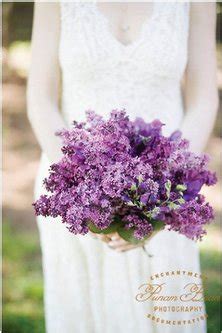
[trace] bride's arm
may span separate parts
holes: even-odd
[[[60,129],[65,128],[65,124],[60,114],[58,105],[59,99],[59,80],[60,82],[58,56],[60,29],[60,12],[58,3],[37,3],[35,5],[34,20],[32,38],[32,53],[31,66],[29,76],[27,92],[28,112],[28,116],[38,141],[42,149],[46,154],[49,159],[50,163],[55,162],[62,157],[61,148],[61,139],[55,136],[55,132]],[[104,235],[95,235],[95,237],[107,242],[108,238]]]
[[[37,2],[35,5],[33,29],[32,38],[32,52],[31,65],[28,82],[27,93],[28,116],[38,141],[42,149],[48,157],[50,162],[54,162],[61,157],[61,140],[54,135],[57,130],[65,127],[65,125],[58,108],[59,92],[59,70],[58,53],[60,29],[60,21],[59,4],[55,3],[41,3]]]
[[[190,146],[192,151],[201,152],[204,148],[206,144],[213,127],[218,105],[218,99],[216,73],[215,31],[216,14],[215,7],[215,3],[192,3],[191,5],[190,30],[188,52],[188,62],[185,79],[184,91],[185,107],[186,113],[181,129],[184,137],[190,140]]]

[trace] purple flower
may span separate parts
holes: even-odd
[[[212,207],[207,203],[201,202],[197,202],[199,201],[195,199],[184,203],[181,207],[169,213],[165,217],[165,221],[170,227],[170,229],[178,232],[192,239],[201,239],[206,232],[203,228],[204,225],[208,223],[214,217]]]
[[[182,134],[181,132],[177,130],[178,131],[175,131],[170,135],[169,140],[174,141],[178,141],[180,138],[181,140]]]
[[[211,186],[215,184],[217,180],[215,174],[208,170],[209,157],[205,155],[196,155],[188,150],[189,144],[187,140],[181,138],[181,134],[178,130],[168,137],[162,135],[163,124],[158,120],[146,124],[141,118],[131,122],[124,111],[113,110],[107,121],[92,111],[87,111],[87,119],[85,123],[74,122],[70,130],[64,129],[56,133],[63,141],[63,158],[57,163],[51,165],[48,178],[44,180],[44,185],[49,194],[43,195],[33,204],[37,215],[57,217],[58,215],[71,233],[85,235],[89,230],[89,225],[92,224],[101,230],[105,229],[111,225],[117,216],[121,216],[120,225],[133,230],[135,238],[142,239],[153,232],[152,221],[161,220],[171,229],[193,239],[200,239],[205,232],[204,225],[212,220],[213,216],[212,208],[199,193],[203,185]]]
[[[151,234],[153,230],[152,224],[148,222],[145,218],[142,218],[137,215],[127,215],[129,216],[125,216],[123,220],[126,222],[125,228],[128,229],[129,229],[133,228],[134,232],[134,237],[139,240]]]

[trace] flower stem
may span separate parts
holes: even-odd
[[[147,256],[148,258],[152,258],[153,256],[154,255],[149,254],[146,249],[144,244],[142,247],[142,248],[144,252]]]

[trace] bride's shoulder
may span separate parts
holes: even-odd
[[[199,33],[200,35],[200,33],[204,35],[204,31],[209,30],[207,31],[212,30],[212,34],[214,34],[216,19],[216,3],[214,2],[203,3],[203,2],[198,3],[192,2],[190,6],[190,15],[191,25],[195,30],[198,29]]]
[[[214,2],[192,2],[190,5],[190,11],[192,16],[195,17],[203,17],[211,15],[209,14],[215,15],[216,11],[216,3]]]

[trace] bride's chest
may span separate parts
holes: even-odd
[[[187,50],[189,26],[189,3],[154,3],[152,13],[144,20],[138,29],[131,34],[124,30],[123,24],[123,40],[134,35],[133,39],[126,43],[120,41],[117,34],[113,33],[108,18],[99,11],[95,3],[91,3],[61,3],[61,25],[60,48],[60,58],[61,66],[63,70],[78,76],[87,72],[93,73],[98,80],[100,76],[106,74],[110,75],[115,74],[120,77],[132,73],[138,77],[147,75],[155,77],[155,75],[170,78],[175,78],[180,79],[186,66],[187,58]]]

